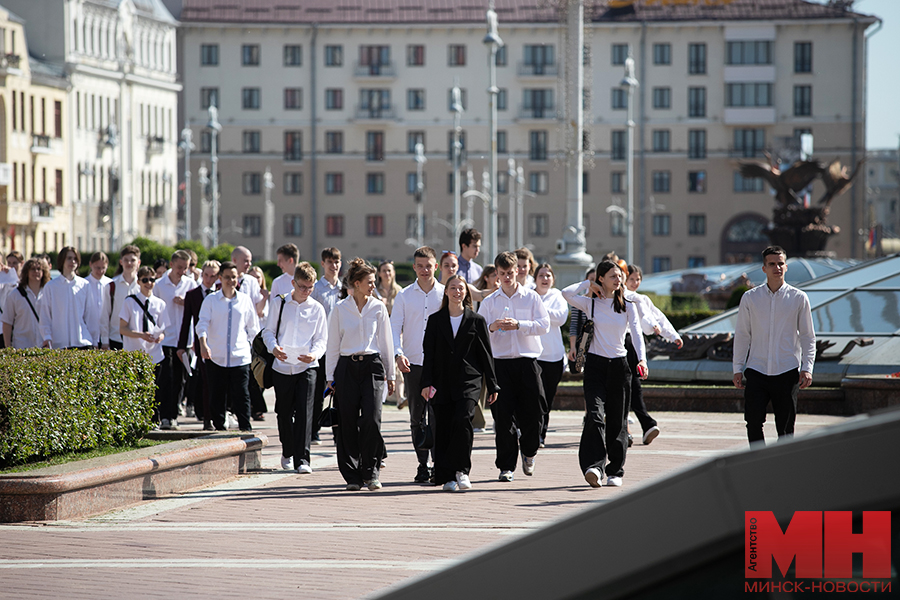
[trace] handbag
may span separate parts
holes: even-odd
[[[434,442],[433,431],[431,426],[428,422],[428,417],[429,409],[426,402],[423,413],[423,416],[415,433],[414,442],[414,447],[418,450],[429,450],[433,448]]]
[[[591,345],[594,334],[594,300],[592,297],[591,314],[591,318],[583,323],[576,340],[576,357],[572,367],[572,372],[577,374],[583,372],[586,355]]]
[[[337,427],[339,424],[339,413],[337,407],[333,406],[333,399],[334,395],[333,390],[329,390],[328,394],[329,402],[327,408],[324,408],[319,418],[319,428]]]
[[[251,372],[257,383],[261,389],[270,389],[273,385],[272,369],[275,358],[268,350],[264,341],[263,336],[264,328],[262,328],[253,339],[251,346]],[[279,334],[281,322],[287,294],[276,296],[281,298],[282,302],[279,313],[276,329],[276,341]]]

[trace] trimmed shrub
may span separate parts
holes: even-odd
[[[62,453],[87,450],[107,445],[118,446],[131,444],[151,429],[155,402],[155,385],[154,366],[148,356],[139,352],[82,350],[7,349],[0,351],[0,468],[33,460],[40,460]]]
[[[726,310],[739,306],[742,295],[751,288],[744,286],[737,286],[733,291],[726,304]]]
[[[665,314],[675,329],[678,330],[713,316],[720,314],[721,311],[706,309],[692,309],[688,310],[682,310],[666,311]]]

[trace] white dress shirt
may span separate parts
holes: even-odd
[[[198,283],[191,277],[185,274],[177,283],[173,283],[170,277],[171,269],[165,273],[163,277],[157,280],[153,290],[153,294],[165,302],[167,317],[166,321],[172,332],[180,332],[184,313],[184,304],[175,304],[174,298],[179,297],[183,299],[188,292],[197,287]],[[163,347],[176,347],[178,343],[178,335],[167,336],[163,341]]]
[[[43,301],[39,312],[41,333],[43,341],[50,340],[52,348],[62,348],[96,346],[87,325],[90,314],[90,291],[86,280],[75,275],[71,281],[60,274],[45,285]]]
[[[329,319],[333,310],[339,299],[341,289],[340,280],[336,285],[332,285],[324,276],[316,282],[312,294],[312,298],[319,302],[324,308]]]
[[[9,269],[5,272],[0,271],[0,312],[5,312],[5,306],[8,298],[18,285],[19,283],[19,276],[15,269]]]
[[[228,368],[248,365],[251,361],[251,343],[260,328],[256,310],[247,294],[235,293],[233,298],[227,299],[221,290],[206,297],[202,303],[196,330],[198,337],[206,338],[212,362],[219,366]]]
[[[649,336],[656,334],[654,327],[659,327],[661,336],[668,341],[674,342],[682,338],[677,331],[672,325],[664,314],[656,307],[648,296],[626,290],[625,295],[626,300],[634,302],[638,311],[639,319],[643,333]]]
[[[91,312],[88,323],[92,339],[103,345],[107,345],[109,341],[110,327],[111,305],[109,293],[109,285],[113,280],[104,275],[98,280],[90,272],[85,279],[89,283],[90,295],[90,308]]]
[[[463,277],[465,281],[473,285],[483,273],[483,268],[475,262],[466,260],[462,256],[458,256],[458,263],[459,265],[457,273]]]
[[[627,357],[627,351],[624,344],[626,332],[630,331],[634,347],[639,361],[646,360],[646,350],[639,320],[638,311],[634,302],[626,301],[626,313],[615,313],[612,298],[588,298],[579,294],[590,290],[590,281],[583,281],[564,288],[561,293],[568,303],[583,311],[587,319],[593,319],[594,325],[593,339],[588,352],[606,358]]]
[[[247,294],[255,307],[263,298],[263,297],[259,283],[256,278],[246,274],[240,274],[238,281],[238,291]]]
[[[765,283],[743,293],[740,303],[733,345],[733,373],[742,373],[747,367],[766,375],[777,375],[796,369],[812,373],[816,352],[816,342],[809,301],[806,293],[786,283],[773,293]]]
[[[318,359],[324,355],[327,347],[327,317],[321,304],[310,298],[300,304],[289,295],[285,298],[286,302],[283,311],[281,311],[281,299],[273,295],[270,308],[267,325],[263,333],[263,338],[270,353],[276,345],[296,350],[297,355],[304,354],[312,354],[316,360],[309,364],[302,362],[295,364],[284,362],[276,358],[273,364],[273,370],[284,375],[292,375],[301,373],[312,367],[316,367]],[[282,313],[280,329],[276,332],[280,312]]]
[[[147,306],[149,313],[157,323],[148,322],[148,333],[156,334],[163,333],[166,337],[177,336],[177,332],[170,331],[166,320],[168,315],[164,301],[154,295],[148,299],[139,291],[134,294],[140,302]],[[130,351],[141,351],[150,356],[154,364],[160,363],[165,358],[161,343],[151,343],[139,338],[123,336],[123,350]],[[135,299],[131,298],[125,301],[117,318],[126,321],[128,328],[133,331],[143,331],[144,311]]]
[[[287,294],[291,294],[293,290],[292,284],[293,276],[287,273],[284,273],[273,280],[270,292],[270,299],[276,296]]]
[[[122,273],[112,278],[112,283],[115,284],[115,288],[111,295],[112,306],[110,311],[109,336],[109,340],[119,342],[123,342],[123,338],[119,332],[119,316],[127,296],[139,293],[140,287],[136,273],[131,284],[126,281]]]
[[[497,319],[512,318],[519,322],[519,330],[498,330],[490,333],[491,346],[494,358],[500,359],[525,358],[539,358],[543,351],[541,336],[549,332],[550,326],[550,317],[539,295],[517,283],[516,290],[511,297],[507,297],[501,288],[483,300],[478,311],[485,319],[489,328]]]
[[[395,355],[405,355],[411,364],[421,366],[424,360],[423,342],[425,329],[429,317],[440,309],[444,293],[445,286],[435,280],[431,291],[425,293],[417,280],[397,294],[390,317]]]
[[[541,335],[542,353],[537,359],[546,362],[557,362],[561,360],[566,361],[566,354],[562,338],[561,327],[567,321],[569,312],[567,303],[558,289],[550,288],[546,294],[540,297],[549,315],[550,321],[550,330],[545,334]]]
[[[2,322],[12,326],[12,340],[5,340],[6,346],[19,349],[38,347],[42,346],[42,339],[38,320],[25,298],[18,289],[13,288],[7,297],[2,316]],[[43,288],[37,295],[26,285],[26,293],[39,316],[43,299]]]
[[[369,296],[361,313],[358,309],[354,297],[350,295],[336,304],[329,319],[326,359],[327,370],[326,381],[334,381],[334,371],[341,356],[380,353],[385,370],[387,380],[395,380],[395,368],[391,326],[386,307],[379,299]]]

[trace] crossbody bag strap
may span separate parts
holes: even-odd
[[[22,288],[18,288],[23,297],[25,298],[29,306],[37,321],[39,322],[40,318],[31,301],[26,292]]]
[[[280,332],[280,327],[282,320],[283,311],[286,303],[286,298],[287,294],[277,296],[283,300],[279,310],[279,316],[277,321],[276,330],[276,343]]]
[[[140,307],[145,315],[151,323],[155,326],[156,322],[154,318],[150,313],[148,308],[149,300],[146,304],[141,302],[136,295],[132,294],[126,298],[132,298]]]

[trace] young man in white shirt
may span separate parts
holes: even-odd
[[[495,401],[490,406],[494,421],[496,448],[496,465],[500,472],[500,481],[512,481],[520,450],[523,458],[523,472],[530,476],[534,473],[536,455],[539,447],[545,402],[538,358],[542,352],[541,336],[550,330],[550,317],[539,295],[532,290],[527,289],[516,281],[517,259],[513,252],[503,252],[497,256],[494,263],[499,275],[501,289],[483,300],[478,312],[484,317],[489,326],[491,344],[500,391]],[[517,440],[517,429],[522,433]]]
[[[282,269],[282,274],[273,281],[271,286],[270,297],[291,294],[294,288],[292,282],[294,278],[296,269],[299,259],[299,251],[296,245],[292,243],[288,243],[278,248],[276,252],[277,256],[277,266]]]
[[[200,341],[201,356],[207,363],[213,424],[217,430],[225,430],[225,397],[230,401],[241,431],[251,431],[249,383],[250,378],[251,342],[260,329],[256,311],[248,295],[237,292],[238,274],[237,266],[232,261],[223,262],[219,273],[220,290],[209,296],[203,301],[196,331]]]
[[[268,291],[261,288],[257,279],[248,273],[252,266],[252,253],[246,247],[238,246],[232,252],[232,262],[236,265],[238,273],[237,290],[247,295],[251,299],[259,319],[264,319],[266,304],[269,296]],[[263,421],[267,408],[262,392],[254,377],[251,377],[249,383],[251,402],[251,414],[254,421]]]
[[[85,279],[88,283],[91,294],[90,300],[91,316],[88,324],[92,337],[100,349],[109,349],[110,321],[112,307],[110,295],[110,284],[113,280],[105,275],[109,265],[109,260],[106,254],[102,252],[95,252],[90,259],[90,272]]]
[[[318,302],[308,300],[316,282],[316,271],[307,261],[295,267],[295,274],[291,280],[292,292],[284,296],[272,296],[267,325],[263,335],[267,348],[275,358],[273,365],[273,381],[276,397],[275,409],[282,448],[281,467],[287,470],[294,468],[301,474],[311,473],[310,456],[313,404],[318,359],[325,354],[327,343],[327,323],[324,308]]]
[[[796,417],[798,390],[811,386],[816,344],[809,300],[804,292],[786,283],[784,279],[787,268],[785,251],[780,246],[770,246],[763,251],[763,270],[767,278],[766,284],[758,286],[746,292],[741,298],[733,346],[733,383],[737,388],[745,390],[745,417],[749,443],[764,441],[763,425],[766,419],[767,404],[771,401],[775,418],[776,430],[779,438],[793,436]]]
[[[114,350],[123,350],[123,340],[119,332],[118,319],[126,297],[136,293],[141,289],[136,277],[141,264],[140,258],[141,252],[140,248],[134,245],[127,245],[122,248],[119,259],[120,273],[113,277],[109,286],[111,306],[110,314],[109,343],[110,348]]]
[[[95,347],[95,342],[90,333],[88,322],[91,314],[90,305],[90,292],[87,281],[77,276],[75,272],[80,263],[80,255],[74,247],[67,246],[60,250],[57,260],[57,267],[61,274],[44,286],[44,295],[40,309],[40,325],[44,348],[72,348],[87,349]]]
[[[330,247],[322,250],[321,259],[322,277],[316,283],[312,295],[313,299],[322,304],[329,319],[335,305],[339,300],[341,289],[341,283],[339,277],[342,264],[341,251],[335,247]],[[322,412],[325,387],[326,358],[324,355],[319,361],[314,399],[314,406],[312,430],[312,444],[317,445],[321,443],[319,429],[319,420]]]
[[[169,269],[156,283],[153,292],[156,296],[164,301],[166,306],[167,322],[172,332],[180,331],[183,319],[185,299],[186,294],[198,285],[187,273],[190,260],[190,254],[184,250],[178,250],[172,256]],[[177,429],[178,410],[183,397],[185,380],[187,373],[177,354],[178,335],[170,335],[163,340],[164,359],[161,366],[160,388],[162,388],[161,429]]]
[[[480,277],[483,271],[482,267],[473,261],[480,254],[482,234],[473,228],[469,228],[462,231],[459,237],[459,246],[460,248],[458,273],[464,278],[467,283],[472,284]]]
[[[437,264],[435,250],[426,246],[415,249],[413,266],[417,279],[397,294],[390,317],[396,365],[405,378],[412,436],[413,442],[428,404],[422,397],[420,382],[424,358],[423,343],[425,329],[429,317],[440,309],[444,293],[444,285],[436,281],[434,275]],[[414,481],[418,483],[428,483],[434,473],[428,465],[429,451],[417,449],[418,467]],[[433,414],[429,409],[429,422],[433,422]]]

